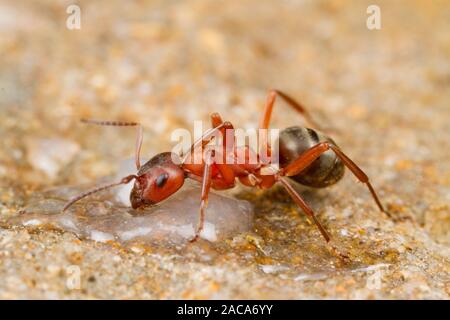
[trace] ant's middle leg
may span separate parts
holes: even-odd
[[[347,262],[349,258],[347,254],[340,251],[339,249],[332,245],[330,243],[331,238],[327,231],[325,230],[316,216],[314,212],[298,193],[295,190],[287,180],[286,178],[278,175],[277,179],[283,186],[289,194],[294,201],[299,205],[305,214],[312,219],[315,224],[316,225],[329,246],[330,250],[341,259]]]
[[[315,215],[313,211],[302,198],[289,183],[286,178],[282,177],[278,177],[278,180],[283,186],[289,194],[293,200],[297,203],[306,215],[312,219],[327,242],[329,242],[331,238],[327,231],[325,230]]]
[[[142,145],[143,137],[143,130],[141,124],[137,122],[112,121],[108,121],[88,119],[81,119],[81,122],[88,123],[86,124],[91,124],[105,126],[136,126],[137,128],[137,132],[135,150],[135,161],[136,169],[139,170],[141,166],[140,161],[140,153]]]
[[[235,143],[234,129],[233,125],[229,122],[227,122],[227,123],[221,130],[220,128],[220,132],[222,136],[222,144],[224,147],[224,151],[225,149],[224,155],[225,155],[233,150]],[[219,113],[215,112],[210,115],[212,128],[216,128],[222,125],[224,122],[221,117]],[[228,145],[227,141],[229,141]]]
[[[212,113],[211,116],[211,123],[214,126],[203,133],[202,137],[195,141],[187,152],[182,154],[183,159],[181,163],[186,163],[192,156],[192,155],[197,148],[201,147],[202,150],[216,135],[220,134],[223,138],[223,142],[224,146],[227,146],[226,142],[227,138],[227,133],[234,138],[234,126],[228,121],[223,122],[222,119],[218,113]]]

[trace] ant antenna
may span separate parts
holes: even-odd
[[[136,126],[137,128],[137,132],[135,150],[135,162],[137,170],[139,170],[141,166],[140,161],[140,153],[142,145],[143,139],[143,130],[141,124],[138,122],[115,121],[104,120],[86,119],[85,119],[81,119],[80,121],[87,124],[91,124],[103,126]]]
[[[65,205],[62,210],[63,213],[65,211],[76,202],[90,195],[110,188],[116,186],[129,183],[132,179],[136,178],[136,176],[134,175],[130,175],[126,177],[125,177],[120,180],[120,182],[113,183],[94,188],[71,198]]]

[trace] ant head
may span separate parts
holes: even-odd
[[[165,199],[174,193],[184,184],[185,174],[182,168],[173,162],[172,158],[177,156],[169,151],[155,156],[142,166],[139,170],[136,176],[133,188],[130,195],[130,200],[133,208],[136,209],[155,204]]]

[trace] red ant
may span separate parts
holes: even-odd
[[[99,187],[81,194],[68,201],[64,207],[63,212],[79,200],[96,192],[115,186],[128,183],[134,179],[134,185],[130,195],[130,199],[133,209],[143,208],[160,202],[175,193],[183,184],[186,178],[194,179],[202,184],[198,226],[194,236],[190,241],[197,241],[204,226],[205,212],[207,205],[209,192],[211,188],[219,190],[234,188],[236,177],[243,185],[265,189],[272,187],[276,183],[280,183],[308,217],[312,219],[327,242],[331,241],[330,236],[316,217],[313,211],[291,185],[288,178],[307,186],[319,188],[326,187],[334,184],[342,178],[346,166],[361,182],[366,184],[379,209],[389,215],[384,209],[366,174],[347,156],[341,150],[332,139],[316,130],[295,126],[280,131],[279,142],[280,169],[272,174],[262,174],[262,170],[270,165],[263,162],[238,164],[218,163],[214,161],[215,156],[214,152],[206,152],[202,149],[211,141],[214,134],[221,133],[224,138],[226,130],[233,130],[233,125],[229,122],[224,122],[218,113],[213,113],[211,117],[212,128],[205,132],[202,137],[191,146],[189,156],[201,151],[201,164],[188,164],[183,161],[179,164],[174,163],[174,153],[166,152],[156,155],[142,166],[140,164],[140,153],[142,142],[142,128],[139,123],[133,122],[82,120],[82,122],[99,125],[124,126],[136,126],[138,130],[135,152],[135,158],[137,173],[123,178],[119,182]],[[304,107],[286,94],[277,90],[272,90],[269,95],[259,125],[259,129],[268,129],[275,101],[278,95],[290,106],[302,115],[309,124],[316,126]],[[237,157],[238,153],[243,151],[247,154],[252,151],[248,146],[240,147],[235,146],[229,151],[223,150],[223,155]],[[264,141],[266,149],[271,150],[268,142]]]

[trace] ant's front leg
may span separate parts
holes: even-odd
[[[205,153],[204,166],[202,182],[201,199],[200,208],[199,221],[195,233],[194,237],[190,241],[191,243],[196,241],[200,237],[200,233],[201,233],[204,227],[205,213],[208,203],[208,199],[209,193],[211,187],[212,179],[212,167],[211,167],[215,153],[214,150],[208,151],[208,149]]]

